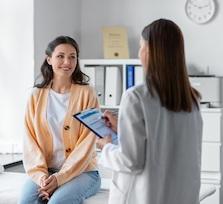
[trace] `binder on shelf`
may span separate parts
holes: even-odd
[[[135,72],[134,67],[134,65],[127,65],[126,68],[126,89],[130,88],[130,87],[134,86],[135,81],[134,76],[135,78],[134,70]]]
[[[95,89],[100,105],[104,105],[105,103],[105,72],[105,68],[102,66],[98,66],[94,67],[92,66],[88,66],[90,67],[85,67],[83,70],[84,73],[87,74],[90,78],[90,82],[89,80],[90,85],[92,85]]]
[[[105,103],[105,68],[101,66],[95,68],[96,72],[95,77],[95,87],[97,95],[97,96],[99,100],[100,105],[104,105]]]
[[[134,85],[137,85],[143,83],[144,79],[144,75],[142,66],[136,66],[134,67],[135,69],[135,73],[134,77],[135,81]]]
[[[119,105],[121,97],[122,89],[121,71],[121,70],[119,67],[115,66],[108,66],[110,67],[106,67],[105,86],[105,105],[110,106],[112,106]]]
[[[88,67],[84,67],[82,68],[82,72],[90,77],[89,84],[94,87],[95,87],[95,67],[90,66]]]

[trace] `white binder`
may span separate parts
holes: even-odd
[[[110,106],[112,106],[119,105],[121,97],[122,90],[121,69],[120,67],[114,66],[108,66],[110,67],[106,67],[105,87],[105,105]]]
[[[137,85],[143,83],[144,79],[143,67],[141,66],[135,66],[135,84],[133,85]]]
[[[105,84],[105,68],[102,66],[98,66],[94,67],[92,66],[88,66],[90,67],[85,67],[82,71],[90,77],[90,82],[89,80],[90,85],[94,87],[96,91],[96,92],[100,105],[104,105],[105,101],[105,88],[104,90]]]
[[[89,66],[90,67],[86,67],[82,68],[83,73],[89,76],[90,78],[89,84],[94,87],[95,87],[95,67]]]

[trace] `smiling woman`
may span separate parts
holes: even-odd
[[[88,77],[80,69],[78,57],[79,53],[79,49],[75,40],[67,36],[61,36],[50,42],[46,50],[46,57],[41,67],[41,71],[43,79],[40,84],[35,84],[35,87],[28,103],[25,117],[26,133],[24,140],[24,161],[23,159],[24,167],[29,177],[25,183],[19,204],[37,203],[44,203],[47,199],[49,204],[54,204],[59,202],[66,203],[73,203],[78,204],[83,202],[83,200],[95,194],[100,189],[100,177],[96,168],[95,137],[88,129],[83,127],[79,122],[72,119],[73,114],[88,108],[94,108],[99,106],[95,92],[87,83]]]
[[[52,66],[53,74],[54,72],[54,77],[53,81],[63,79],[69,83],[71,83],[67,78],[69,79],[74,71],[76,67],[77,63],[77,53],[75,49],[72,45],[66,44],[62,44],[57,46],[52,54],[52,56],[47,57],[47,60],[48,64]]]
[[[40,88],[46,88],[51,82],[55,83],[55,81],[61,81],[68,83],[74,83],[79,84],[86,85],[88,80],[88,76],[81,72],[78,59],[79,55],[79,49],[78,45],[75,40],[67,36],[60,36],[51,42],[50,42],[45,52],[46,56],[47,56],[43,63],[41,67],[41,72],[43,77],[43,81],[39,84],[35,84],[35,87]]]

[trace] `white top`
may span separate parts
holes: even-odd
[[[49,93],[47,107],[47,119],[53,139],[53,155],[50,165],[49,163],[49,168],[55,168],[60,169],[63,164],[65,160],[64,148],[64,144],[62,136],[62,131],[64,120],[65,115],[67,111],[69,100],[70,93],[61,94],[56,92],[51,89]]]
[[[180,112],[176,113],[168,110],[161,105],[158,96],[152,97],[145,84],[128,89],[124,94],[121,101],[119,113],[118,127],[119,139],[119,146],[110,144],[105,145],[101,154],[100,163],[113,170],[113,176],[110,189],[109,204],[119,203],[120,204],[186,204],[199,204],[200,175],[201,161],[202,118],[198,109],[194,107],[192,112]]]

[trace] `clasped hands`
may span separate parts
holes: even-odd
[[[55,190],[57,189],[58,185],[56,177],[53,175],[48,176],[46,175],[41,178],[40,187],[38,190],[39,196],[42,200],[49,200],[51,195],[52,195]]]
[[[113,131],[117,132],[117,115],[115,115],[111,112],[106,110],[103,114],[103,117],[107,126],[111,128]],[[96,142],[97,148],[101,149],[102,150],[105,145],[112,142],[112,139],[110,135],[106,136],[102,138],[98,138]]]

